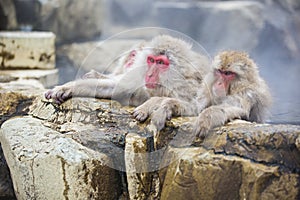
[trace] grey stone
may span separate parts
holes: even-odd
[[[37,80],[45,87],[52,87],[58,84],[58,70],[56,69],[51,69],[49,70],[1,70],[0,73],[0,82],[7,82],[19,80],[27,80],[31,79],[33,80]]]
[[[10,168],[14,185],[15,192],[18,199],[102,199],[114,199],[118,198],[120,194],[119,177],[117,172],[113,169],[109,167],[111,160],[104,154],[89,149],[76,142],[72,139],[62,135],[60,133],[43,126],[41,120],[36,119],[29,117],[17,118],[6,121],[2,126],[0,139],[6,160]]]
[[[62,0],[55,1],[51,0],[40,0],[39,3],[40,10],[37,16],[38,16],[39,23],[37,25],[35,24],[34,28],[40,30],[46,30],[54,32],[57,36],[56,43],[63,43],[75,40],[85,40],[92,39],[96,37],[99,37],[102,31],[103,19],[104,19],[103,0],[88,0],[84,1]]]
[[[0,32],[0,49],[1,47],[0,57],[1,61],[0,66],[3,69],[51,69],[55,68],[55,35],[50,32]]]

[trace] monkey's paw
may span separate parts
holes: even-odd
[[[158,131],[162,130],[165,126],[166,120],[170,120],[172,116],[172,110],[167,106],[162,106],[153,112],[151,116],[151,123],[155,125],[156,126]]]
[[[72,96],[72,92],[70,88],[59,86],[57,86],[51,90],[48,90],[45,94],[45,98],[48,99],[53,99],[55,103],[60,104],[66,101],[66,100]]]
[[[149,115],[149,114],[146,109],[143,108],[143,105],[139,106],[136,108],[135,109],[133,112],[133,117],[134,115],[135,119],[141,122],[145,121],[148,117]]]
[[[199,139],[204,139],[207,135],[209,131],[209,126],[207,122],[206,124],[206,120],[203,120],[199,117],[195,122],[193,126],[193,134],[197,136],[195,137],[201,138]]]

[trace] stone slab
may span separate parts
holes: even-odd
[[[55,35],[50,32],[4,32],[0,32],[0,67],[3,69],[21,69],[19,68],[28,69],[53,69],[55,66],[55,45],[54,47],[55,39]]]
[[[8,82],[12,80],[17,80],[21,79],[25,80],[32,79],[37,80],[46,88],[48,88],[54,86],[58,84],[58,69],[53,69],[41,70],[35,69],[33,70],[0,70],[0,82]]]

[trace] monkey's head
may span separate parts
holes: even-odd
[[[230,91],[232,87],[241,87],[237,84],[242,82],[245,84],[249,83],[253,83],[255,78],[258,77],[258,72],[257,67],[253,61],[249,58],[248,54],[243,52],[231,51],[224,51],[215,56],[213,62],[214,74],[215,80],[213,86],[213,90],[215,94],[219,97],[225,96],[231,93]]]
[[[171,79],[177,78],[175,74],[182,74],[180,71],[183,66],[182,64],[182,60],[188,60],[189,54],[191,50],[191,45],[182,40],[166,35],[162,35],[154,38],[149,42],[148,47],[151,53],[147,54],[146,64],[147,68],[145,78],[145,86],[149,89],[155,89],[160,88],[164,85],[165,86],[170,84],[168,83],[175,83]]]

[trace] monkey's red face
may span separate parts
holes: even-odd
[[[159,84],[159,78],[160,74],[168,70],[169,68],[170,62],[167,56],[163,55],[157,55],[159,56],[152,55],[148,55],[147,60],[147,69],[145,78],[146,86],[147,88],[152,89],[156,88]]]
[[[127,68],[131,67],[135,60],[136,54],[137,54],[136,50],[132,50],[127,58],[126,57],[125,64],[125,68]]]
[[[217,95],[219,97],[223,97],[227,95],[228,94],[228,90],[231,82],[236,78],[236,74],[234,72],[218,69],[217,71],[216,69],[214,76],[215,74],[215,81],[213,85],[213,90],[216,96]]]

